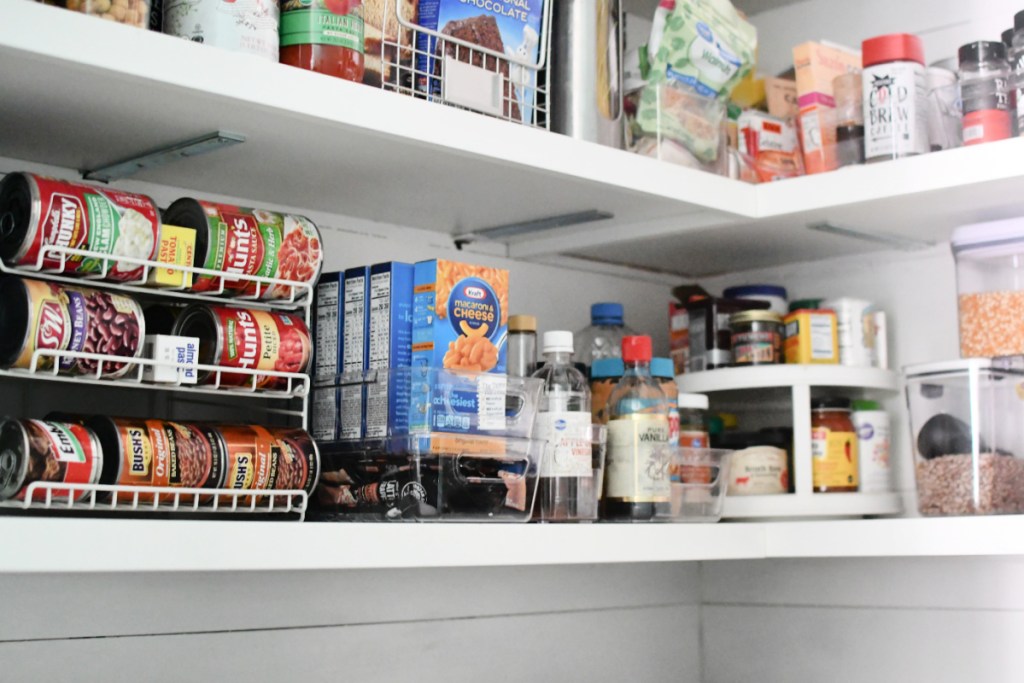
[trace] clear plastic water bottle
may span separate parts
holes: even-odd
[[[619,303],[596,303],[591,306],[591,324],[575,335],[575,359],[589,368],[596,359],[604,358],[621,357],[621,346],[623,338],[636,333],[625,325],[623,306]]]
[[[536,436],[549,442],[538,490],[538,519],[545,521],[567,521],[580,519],[580,509],[593,508],[596,495],[592,458],[591,435],[591,395],[586,377],[573,366],[573,334],[567,331],[548,331],[543,336],[544,364],[532,377],[543,379],[545,384],[536,421]]]

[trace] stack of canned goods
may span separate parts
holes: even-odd
[[[76,420],[35,420],[7,418],[0,422],[0,499],[25,500],[32,482],[55,482],[69,485],[69,489],[51,488],[52,500],[83,500],[91,493],[75,486],[101,484],[107,485],[261,491],[280,490],[312,492],[320,474],[320,458],[315,442],[303,429],[224,424],[184,423],[153,419],[127,419],[100,416]],[[139,502],[153,502],[156,492],[138,494]],[[117,493],[118,500],[132,500],[136,493]],[[207,504],[213,500],[212,495],[201,500]],[[32,498],[43,499],[43,491]]]

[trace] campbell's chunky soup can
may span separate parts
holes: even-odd
[[[254,276],[314,284],[322,267],[323,253],[319,232],[314,224],[305,217],[186,198],[173,202],[164,215],[166,223],[196,229],[195,266],[227,273],[223,278],[212,275],[195,275],[192,290],[199,292],[223,290],[234,295],[272,299],[291,298],[293,286],[275,285],[231,278],[232,275]]]
[[[133,298],[95,289],[63,286],[59,284],[16,277],[0,279],[0,366],[40,370],[53,368],[54,356],[41,356],[33,364],[33,355],[39,350],[69,351],[135,358],[141,355],[145,330],[145,322],[141,306]],[[72,374],[97,374],[102,363],[101,376],[119,378],[137,367],[133,364],[63,356],[59,360],[60,371]]]
[[[201,425],[158,420],[112,418],[103,416],[90,419],[87,423],[95,432],[107,458],[103,480],[112,484],[128,486],[179,487],[186,488],[219,488],[223,483],[226,461],[222,443],[215,429]],[[118,493],[119,500],[133,500],[134,492]],[[140,494],[139,500],[153,501],[153,494]]]
[[[89,428],[74,422],[6,419],[0,422],[0,500],[10,499],[26,500],[29,485],[35,482],[59,482],[71,485],[99,483],[103,464],[103,454],[95,434]],[[90,492],[70,487],[50,489],[52,500],[84,500]],[[38,490],[32,495],[35,501],[45,501],[45,490]]]
[[[223,306],[194,305],[188,308],[176,321],[174,335],[199,338],[199,364],[255,370],[296,373],[306,372],[309,364],[312,346],[309,330],[302,318],[292,314]],[[225,372],[220,375],[220,384],[224,386],[247,386],[253,382],[253,375]],[[287,379],[257,374],[255,387],[263,389],[281,389],[287,387]],[[199,383],[216,382],[216,373],[206,372],[199,374]]]
[[[6,265],[60,270],[65,273],[87,275],[105,273],[105,279],[129,281],[143,280],[143,266],[114,259],[118,256],[154,261],[158,247],[161,224],[157,205],[148,196],[64,181],[27,173],[11,173],[0,180],[0,257]],[[63,248],[95,252],[90,256],[79,254],[63,256],[45,247]]]

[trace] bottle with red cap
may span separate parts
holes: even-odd
[[[611,520],[634,521],[649,520],[664,511],[669,502],[670,492],[665,448],[669,441],[669,404],[659,384],[651,375],[652,344],[649,336],[626,336],[622,342],[622,357],[626,368],[609,399],[608,446],[602,518]]]
[[[889,34],[865,40],[862,45],[863,73],[863,96],[865,139],[865,157],[868,162],[879,161],[929,152],[927,101],[927,88],[923,45],[919,37],[908,34]]]

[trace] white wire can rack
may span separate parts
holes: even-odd
[[[481,113],[530,127],[550,129],[550,93],[548,79],[552,6],[554,0],[543,1],[539,33],[529,25],[524,28],[521,42],[516,45],[504,45],[496,23],[481,30],[466,22],[485,21],[494,17],[482,9],[478,16],[449,22],[435,30],[420,25],[416,16],[418,5],[407,0],[387,0],[380,18],[380,39],[367,40],[367,70],[379,69],[381,88]],[[467,40],[455,33],[486,36],[491,45],[483,45]],[[368,37],[375,18],[368,17]]]
[[[304,521],[308,505],[308,494],[302,490],[254,490],[88,484],[71,484],[64,482],[35,481],[26,487],[23,500],[7,500],[0,503],[0,508],[5,510],[50,513],[72,513],[76,515],[103,515],[114,513],[132,516],[162,516],[177,515],[200,516],[236,516],[240,518],[262,515],[277,515],[297,521]]]
[[[153,297],[166,297],[221,304],[241,304],[253,308],[294,310],[302,309],[308,322],[314,283],[292,281],[275,278],[228,272],[125,256],[112,257],[109,253],[52,245],[43,245],[34,264],[11,266],[0,261],[0,272],[55,281],[72,285],[105,288]],[[207,276],[217,278],[218,284],[211,290],[196,293],[183,284],[179,286],[155,286],[147,284],[151,274],[158,269],[190,276]],[[70,259],[91,259],[102,263],[101,270],[88,274],[68,274],[66,269]],[[140,277],[125,281],[107,279],[114,265],[127,264],[141,267]],[[251,283],[255,289],[251,295],[235,294],[227,290],[227,283]],[[263,299],[265,292],[272,287],[282,287],[289,295],[276,299]]]

